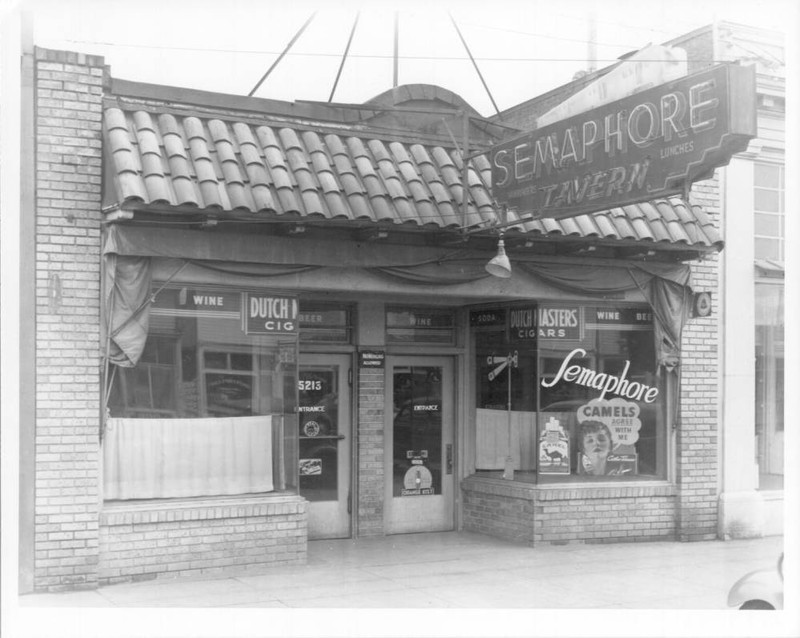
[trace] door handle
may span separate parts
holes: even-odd
[[[446,444],[446,474],[450,476],[453,472],[453,444]]]

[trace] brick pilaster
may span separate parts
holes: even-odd
[[[692,283],[696,291],[712,292],[713,308],[710,316],[692,318],[685,326],[682,345],[680,422],[676,440],[678,499],[676,510],[678,540],[712,540],[717,534],[719,464],[718,459],[719,403],[719,318],[719,256],[714,252],[704,260],[692,263]],[[719,226],[720,208],[719,183],[717,178],[695,184],[692,194],[693,202],[701,204],[705,213]]]
[[[380,535],[384,534],[384,480],[384,403],[385,369],[360,368],[358,378],[358,536]]]
[[[99,341],[100,293],[101,139],[101,108],[104,70],[102,57],[37,49],[35,58],[36,249],[35,286],[36,382],[34,584],[36,590],[93,587],[98,583],[99,522],[99,472],[100,358]]]

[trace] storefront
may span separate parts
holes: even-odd
[[[86,560],[63,577],[55,555],[37,558],[38,588],[98,583],[305,562],[307,540],[464,529],[531,543],[714,538],[716,519],[714,416],[714,353],[689,347],[714,332],[715,317],[692,317],[697,292],[714,285],[713,258],[723,246],[714,223],[699,205],[671,197],[565,219],[520,220],[503,229],[512,275],[501,280],[484,268],[497,251],[497,209],[491,198],[491,168],[485,155],[475,155],[466,168],[440,113],[426,117],[424,107],[452,108],[451,128],[472,112],[460,98],[437,87],[412,86],[377,98],[375,112],[196,93],[110,80],[94,107],[102,114],[102,203],[78,222],[93,245],[77,242],[74,254],[54,248],[47,266],[61,265],[59,280],[78,281],[87,249],[101,285],[95,304],[72,305],[80,330],[52,322],[61,362],[100,355],[100,376],[87,375],[84,399],[97,413],[79,418],[88,451],[72,468],[93,485],[85,516],[96,534]],[[474,114],[469,132],[470,150],[487,150],[504,133]],[[41,68],[85,66],[87,77],[98,77],[96,65],[58,52],[40,52]],[[75,387],[49,388],[47,399],[70,409]],[[39,249],[60,243],[59,227],[39,228]],[[54,510],[33,524],[41,529],[64,512]],[[61,370],[43,345],[39,356]],[[49,415],[60,427],[75,417]],[[39,312],[56,317],[61,305]],[[59,304],[72,293],[63,285]]]
[[[264,551],[267,542],[303,544],[307,539],[471,529],[531,542],[674,538],[676,534],[675,420],[681,335],[694,299],[687,260],[720,248],[719,240],[701,212],[676,198],[629,208],[635,219],[609,211],[591,221],[524,222],[505,235],[514,270],[510,278],[496,279],[483,268],[495,253],[494,232],[465,232],[458,195],[463,178],[456,149],[443,146],[443,139],[406,129],[400,142],[363,123],[332,134],[326,121],[285,121],[273,127],[232,111],[206,115],[187,105],[182,112],[127,97],[106,102],[107,169],[115,184],[103,234],[105,339],[108,350],[103,496],[111,557],[125,538],[126,512],[181,507],[217,512],[216,499],[235,497],[241,506],[269,506],[275,499],[299,514],[295,523],[261,531],[254,544]],[[466,218],[478,227],[497,213],[489,200],[487,158],[478,156],[469,170]],[[670,220],[685,217],[690,226],[674,225],[666,240],[647,245],[621,237],[632,222],[644,226],[654,237]],[[241,523],[226,515],[213,519],[237,536]],[[268,204],[286,210],[277,216],[253,208]],[[121,563],[103,560],[111,579]],[[368,200],[372,218],[357,216]],[[596,241],[604,222],[609,229],[601,242]]]
[[[691,296],[686,265],[583,263],[579,260],[515,255],[515,276],[501,286],[480,267],[491,254],[461,252],[449,262],[442,250],[337,242],[330,253],[372,265],[361,269],[322,264],[327,250],[311,238],[295,239],[283,256],[316,262],[290,265],[279,261],[286,238],[232,233],[221,238],[201,230],[152,229],[116,223],[105,231],[108,289],[109,326],[108,418],[104,438],[104,497],[108,511],[123,511],[129,502],[216,498],[227,495],[258,500],[298,497],[306,508],[309,539],[469,528],[472,513],[462,495],[486,485],[533,491],[555,487],[636,486],[637,491],[669,492],[670,378],[658,360],[674,355],[675,336],[655,321],[653,307],[663,296],[686,312]],[[427,251],[425,284],[416,283],[420,266],[407,263]],[[532,534],[539,515],[517,521]],[[656,529],[648,536],[673,537],[675,528]],[[656,353],[656,330],[668,347]],[[442,283],[457,271],[463,283]],[[678,316],[672,330],[687,318]]]

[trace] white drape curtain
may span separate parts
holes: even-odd
[[[232,418],[160,419],[109,418],[104,443],[104,496],[105,500],[163,498],[226,495],[273,491],[272,418],[267,416]]]
[[[503,469],[509,449],[509,415],[507,411],[478,408],[476,412],[476,455],[476,468],[488,470],[495,469]],[[531,470],[535,468],[536,439],[536,421],[537,413],[524,411],[511,411],[511,443],[510,448],[515,470]]]

